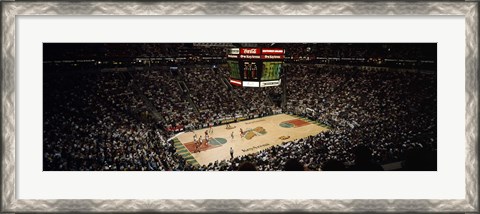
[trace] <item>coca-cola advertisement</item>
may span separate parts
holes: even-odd
[[[241,48],[240,50],[240,54],[260,54],[260,48]]]

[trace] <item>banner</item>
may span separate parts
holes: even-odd
[[[240,55],[240,58],[243,59],[261,59],[261,56],[259,55]]]
[[[279,81],[265,81],[260,83],[260,87],[266,87],[273,86],[277,86],[281,84],[281,80],[277,80]]]
[[[283,55],[285,53],[284,49],[276,48],[263,48],[262,50],[262,54],[276,54]]]
[[[232,48],[228,50],[228,54],[239,54],[240,53],[240,49],[238,48]]]
[[[261,58],[264,59],[284,59],[284,55],[261,55]]]
[[[242,86],[242,82],[239,80],[230,79],[230,83],[233,85]]]

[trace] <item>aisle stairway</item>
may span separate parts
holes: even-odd
[[[126,74],[127,75],[132,79],[132,86],[135,92],[142,100],[147,108],[153,115],[156,119],[161,121],[164,122],[165,122],[165,120],[161,114],[151,102],[144,94],[140,89],[137,82],[139,81],[135,78],[133,78],[133,75],[132,75],[129,70]]]

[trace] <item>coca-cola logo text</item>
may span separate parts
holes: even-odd
[[[241,54],[259,54],[260,51],[259,48],[243,48],[240,50]]]

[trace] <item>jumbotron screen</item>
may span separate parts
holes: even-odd
[[[241,79],[239,65],[238,66],[238,61],[233,61],[229,60],[227,61],[230,71],[230,77],[236,79]]]
[[[283,62],[274,62],[271,61],[267,62],[263,62],[263,71],[261,79],[262,81],[265,80],[278,80],[280,79],[280,75],[281,69]]]
[[[284,49],[276,48],[233,48],[228,51],[227,61],[230,72],[230,83],[233,85],[245,87],[259,87],[278,86],[281,82],[281,74],[285,53]]]

